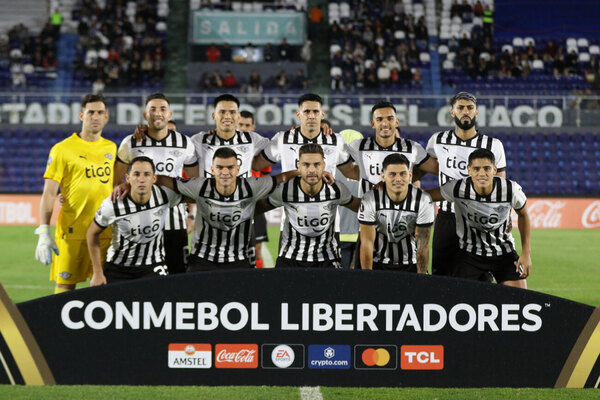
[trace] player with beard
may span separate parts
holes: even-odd
[[[474,95],[467,92],[458,92],[451,100],[451,109],[450,113],[455,123],[455,128],[435,133],[428,142],[426,150],[430,156],[438,160],[439,166],[439,173],[438,177],[440,186],[452,180],[468,177],[467,169],[469,156],[474,150],[483,148],[491,151],[494,156],[497,173],[500,177],[505,177],[506,160],[503,145],[498,139],[487,136],[478,131],[475,126],[478,113],[477,108],[477,100]],[[449,276],[453,274],[454,257],[459,252],[459,246],[454,213],[454,204],[443,200],[440,205],[438,214],[435,221],[432,248],[432,274]]]
[[[360,239],[361,247],[360,256],[362,269],[372,269],[417,272],[421,274],[426,274],[428,270],[430,230],[434,220],[434,207],[430,196],[419,188],[411,184],[412,174],[410,167],[411,163],[404,154],[393,153],[384,158],[382,165],[381,178],[384,184],[367,192],[363,198],[358,215],[358,220],[360,224]]]

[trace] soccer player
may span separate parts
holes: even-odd
[[[164,226],[168,218],[170,208],[180,203],[182,197],[168,188],[155,185],[156,179],[154,163],[148,156],[137,156],[129,164],[125,179],[131,186],[128,196],[113,203],[110,196],[103,201],[87,231],[87,241],[90,255],[93,265],[93,275],[89,286],[96,286],[119,281],[148,277],[168,275],[168,268],[165,262],[165,248],[163,238]],[[100,253],[100,235],[109,225],[114,227],[111,245],[103,268]]]
[[[385,183],[380,187],[369,191],[364,195],[358,215],[360,225],[360,255],[362,269],[395,270],[427,274],[429,261],[429,246],[430,232],[434,219],[434,208],[431,197],[424,191],[410,183],[412,179],[411,163],[404,154],[392,153],[383,160],[382,165],[381,180]]]
[[[249,248],[254,245],[251,239],[253,217],[257,201],[271,193],[278,184],[297,175],[297,171],[291,171],[271,177],[261,178],[242,178],[238,176],[240,167],[237,161],[239,157],[231,148],[223,147],[216,150],[213,156],[212,177],[201,177],[175,181],[163,176],[158,176],[158,183],[168,187],[196,201],[195,229],[192,238],[192,248],[188,263],[188,272],[242,268],[253,268],[249,255]]]
[[[264,268],[263,259],[261,255],[262,249],[262,244],[268,241],[267,221],[264,214],[255,214],[254,219],[254,226],[256,262],[256,268]],[[253,113],[245,110],[240,112],[240,116],[238,124],[238,131],[243,132],[255,132],[256,126]],[[272,169],[270,165],[261,171],[250,170],[253,177],[265,177],[270,175]]]
[[[216,150],[223,147],[227,147],[238,153],[238,163],[240,167],[239,177],[250,177],[253,157],[258,154],[270,141],[252,130],[240,130],[239,126],[240,114],[239,110],[240,102],[236,97],[230,94],[223,94],[214,99],[214,110],[212,117],[216,124],[216,132],[200,132],[192,136],[192,141],[196,150],[197,156],[201,163],[200,169],[203,176],[208,177],[212,176],[212,168],[213,156]]]
[[[326,168],[325,154],[321,145],[310,143],[301,146],[298,153],[299,157],[298,169],[300,176],[288,181],[277,188],[268,198],[269,208],[283,206],[286,216],[280,241],[279,255],[275,267],[330,267],[341,268],[341,259],[338,241],[334,232],[334,228],[338,205],[342,205],[356,212],[360,203],[360,199],[353,197],[347,188],[339,183],[328,184],[323,182],[323,173]]]
[[[405,155],[410,162],[409,170],[413,172],[413,167],[417,168],[423,173],[427,172],[438,175],[437,159],[430,157],[422,146],[417,142],[397,136],[399,122],[395,107],[392,103],[385,101],[380,101],[371,108],[371,125],[375,130],[375,137],[368,137],[352,143],[349,147],[350,154],[360,169],[361,185],[360,195],[365,193],[381,180],[382,162],[389,154],[397,153]]]
[[[348,178],[358,180],[359,174],[350,157],[347,145],[342,137],[337,132],[330,135],[323,134],[321,123],[325,116],[322,98],[316,94],[304,94],[299,99],[296,114],[300,122],[300,127],[286,131],[280,131],[273,137],[263,151],[253,159],[252,169],[259,171],[281,160],[282,171],[296,170],[298,164],[300,147],[305,144],[312,143],[322,146],[325,156],[326,171],[334,175],[336,166]]]
[[[176,131],[168,130],[168,124],[172,115],[167,97],[161,93],[155,93],[148,96],[145,103],[144,119],[148,122],[147,133],[142,140],[136,140],[133,135],[129,135],[123,139],[119,147],[115,169],[115,185],[120,184],[131,161],[136,157],[142,155],[149,157],[153,160],[157,173],[174,177],[181,177],[182,170],[190,177],[198,176],[198,164],[193,143],[188,137]],[[187,210],[185,204],[178,204],[171,209],[165,225],[165,233],[164,237],[166,252],[166,260],[170,273],[184,273],[188,249],[188,238],[186,228]]]
[[[82,122],[81,132],[76,133],[52,147],[44,176],[45,180],[40,209],[41,225],[36,229],[39,239],[36,251],[36,259],[47,265],[51,263],[50,279],[56,281],[55,294],[75,289],[76,284],[92,276],[92,267],[86,241],[86,231],[102,200],[110,194],[113,184],[113,170],[116,153],[116,144],[102,137],[102,131],[109,117],[106,101],[102,95],[88,94],[81,101],[82,108],[79,117]],[[65,200],[59,213],[56,231],[56,242],[50,237],[49,226],[59,186]],[[100,256],[104,259],[112,233],[108,230],[100,236]],[[53,251],[57,256],[52,256]]]
[[[479,148],[487,149],[493,152],[498,173],[500,177],[505,177],[506,162],[503,145],[499,140],[485,135],[478,131],[475,126],[477,114],[477,100],[472,94],[465,92],[458,92],[451,100],[451,112],[456,128],[436,133],[428,140],[427,151],[430,156],[438,160],[439,166],[439,173],[438,177],[440,186],[454,179],[461,179],[468,176],[467,167],[469,154]],[[451,267],[454,263],[453,259],[459,248],[458,238],[456,234],[456,225],[454,215],[454,206],[450,203],[445,201],[440,204],[438,215],[435,220],[432,247],[432,274],[448,276],[452,275]]]
[[[467,168],[469,177],[457,180],[452,180],[438,188],[429,192],[435,201],[443,199],[454,203],[455,209],[456,230],[459,240],[460,250],[455,260],[454,276],[464,278],[491,282],[493,278],[499,284],[523,288],[527,288],[525,277],[530,275],[532,266],[530,254],[530,221],[526,205],[527,199],[520,185],[497,175],[497,164],[493,152],[487,149],[477,149],[469,155]],[[510,221],[510,214],[513,207],[518,215],[518,226],[521,238],[522,250],[521,257],[516,253],[513,236],[506,228]]]

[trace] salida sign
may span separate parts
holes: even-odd
[[[594,386],[599,348],[586,346],[600,322],[600,312],[588,306],[535,292],[462,280],[386,271],[291,270],[247,270],[198,273],[135,281],[76,291],[20,304],[18,308],[32,334],[29,342],[38,343],[47,365],[47,374],[59,384],[292,385],[374,386],[434,386],[445,387],[500,386],[513,387]],[[26,382],[26,373],[16,366],[23,352],[8,345],[12,355],[7,364],[17,382]]]

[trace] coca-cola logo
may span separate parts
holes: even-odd
[[[215,347],[215,367],[220,368],[258,368],[258,344],[217,344]]]
[[[535,228],[557,228],[561,227],[561,222],[563,215],[561,210],[565,207],[566,203],[565,201],[559,201],[541,200],[533,203],[528,209],[530,218],[531,226]]]
[[[589,205],[585,210],[582,216],[582,223],[585,228],[600,228],[600,201],[595,201]]]

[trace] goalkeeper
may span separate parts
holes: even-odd
[[[108,119],[108,112],[103,95],[86,95],[82,101],[82,109],[79,115],[82,122],[81,131],[54,145],[50,152],[44,177],[45,181],[40,208],[41,225],[36,229],[39,239],[36,251],[36,259],[46,265],[51,264],[50,279],[56,281],[55,294],[75,289],[76,284],[84,281],[92,275],[92,266],[86,242],[86,233],[96,211],[104,199],[112,193],[116,144],[102,137],[102,131]],[[64,203],[59,213],[56,231],[56,243],[52,238],[49,231],[49,226],[59,186],[64,198]],[[112,230],[106,229],[101,236],[101,251],[103,264],[112,236]]]

